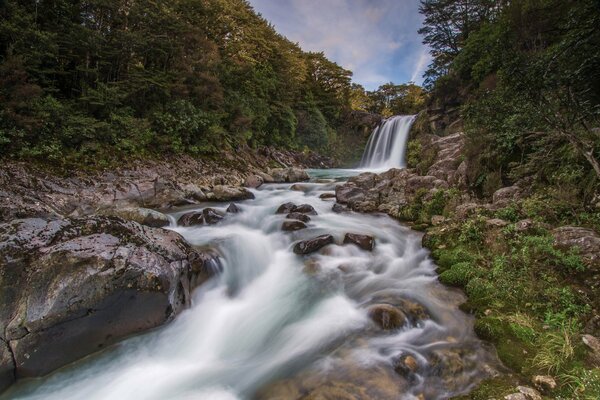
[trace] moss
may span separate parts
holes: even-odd
[[[500,399],[507,395],[515,392],[515,387],[517,384],[511,376],[502,376],[495,378],[486,380],[481,383],[476,389],[469,393],[469,394],[453,398],[456,400],[481,400]]]
[[[467,284],[474,273],[474,267],[468,262],[460,262],[455,264],[450,268],[443,272],[439,276],[439,280],[443,283],[450,286],[464,287]]]

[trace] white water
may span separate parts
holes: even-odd
[[[193,305],[167,326],[129,340],[44,378],[23,381],[0,399],[89,400],[190,400],[272,398],[269,394],[260,397],[257,393],[283,378],[290,388],[301,384],[305,390],[314,390],[333,381],[365,388],[366,397],[357,395],[356,399],[413,399],[422,392],[427,399],[441,399],[467,390],[485,376],[484,366],[494,361],[472,333],[472,320],[456,308],[462,297],[437,284],[435,267],[420,244],[420,235],[382,215],[336,214],[331,211],[332,202],[319,199],[317,195],[334,189],[336,182],[302,184],[306,192],[288,190],[290,185],[266,185],[255,192],[256,199],[240,203],[242,213],[230,215],[218,226],[172,227],[194,245],[210,245],[218,248],[223,258],[224,272],[195,292]],[[404,298],[418,302],[428,309],[431,319],[391,332],[380,331],[368,318],[366,308],[382,299]],[[350,245],[332,245],[309,257],[296,256],[291,250],[295,241],[330,232],[339,244],[347,231],[376,236],[376,249],[371,253]],[[313,216],[308,228],[291,234],[279,231],[285,216],[273,214],[279,205],[288,201],[313,204],[319,215]],[[412,354],[423,367],[414,380],[405,380],[392,370],[393,359],[402,354]],[[440,368],[451,354],[457,354],[462,367],[446,376]],[[320,176],[344,174],[339,171],[313,171]],[[304,264],[309,261],[320,266],[313,272]],[[431,354],[436,354],[441,363],[432,364]],[[298,399],[290,394],[279,398]]]
[[[414,114],[407,116],[394,116],[386,120],[375,129],[368,141],[361,160],[360,168],[375,169],[404,168],[406,165],[405,157],[407,141],[410,129],[416,117]]]

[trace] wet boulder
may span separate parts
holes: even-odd
[[[212,254],[195,250],[176,232],[143,226],[137,223],[112,217],[88,217],[81,219],[23,219],[0,225],[0,285],[0,358],[7,359],[7,348],[14,365],[13,374],[14,378],[40,376],[98,350],[120,339],[158,326],[173,318],[180,311],[190,304],[192,290],[219,270],[218,258]],[[7,365],[2,361],[0,369],[0,382],[6,387]]]
[[[287,202],[279,206],[279,207],[276,212],[276,214],[288,214],[294,211],[294,210],[296,206],[295,204],[291,202]]]
[[[299,230],[304,229],[307,227],[305,223],[301,221],[297,220],[287,220],[283,222],[281,230],[286,231],[295,231]]]
[[[407,318],[404,312],[395,306],[388,304],[377,304],[369,308],[368,313],[369,317],[383,330],[394,330],[402,327],[407,322]]]
[[[343,243],[346,244],[353,244],[363,249],[363,250],[372,251],[375,245],[375,241],[373,236],[361,234],[351,233],[347,233],[344,238]]]
[[[204,223],[204,215],[202,212],[195,211],[186,213],[179,217],[177,223],[179,226],[188,227],[192,226],[201,225]]]
[[[336,213],[342,213],[348,211],[347,207],[344,206],[338,203],[335,203],[332,207],[332,211]]]
[[[309,204],[301,204],[303,205],[295,206],[292,211],[298,213],[313,215],[317,215],[317,213],[313,206]]]
[[[323,200],[335,199],[336,197],[335,193],[330,193],[326,192],[328,193],[323,193],[318,197]]]
[[[294,253],[301,255],[309,254],[315,252],[328,245],[334,243],[334,239],[332,235],[328,234],[324,234],[313,238],[296,243],[293,249]]]
[[[225,218],[224,217],[221,213],[216,210],[212,208],[206,208],[202,210],[203,217],[205,222],[210,225],[215,224],[223,220]]]
[[[336,187],[335,193],[337,202],[342,204],[346,204],[351,202],[355,202],[362,201],[366,198],[366,191],[358,187],[346,184],[348,185],[341,185]]]
[[[301,221],[305,223],[306,223],[310,222],[311,218],[307,215],[302,213],[296,212],[292,212],[287,215],[286,218],[289,219]]]
[[[414,356],[408,354],[397,357],[392,360],[394,369],[396,373],[397,373],[401,376],[408,378],[412,377],[419,370],[419,366],[418,362]]]
[[[226,212],[236,214],[242,211],[241,210],[235,203],[230,203],[227,209],[226,208]]]

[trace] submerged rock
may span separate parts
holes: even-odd
[[[407,318],[403,311],[398,308],[388,304],[377,304],[369,308],[368,313],[369,317],[383,330],[394,330],[400,328],[407,322]]]
[[[325,200],[334,199],[336,198],[336,194],[334,193],[322,193],[319,197],[320,199]]]
[[[340,213],[348,211],[348,209],[344,206],[338,203],[335,203],[332,207],[332,211],[336,213]]]
[[[13,378],[45,375],[53,370],[98,350],[124,337],[161,325],[190,304],[192,290],[219,270],[218,258],[210,253],[201,253],[194,249],[176,232],[143,226],[134,222],[108,217],[91,217],[83,219],[61,219],[49,220],[37,218],[18,220],[0,226],[0,294],[0,359],[5,360],[10,355],[14,361]],[[10,380],[10,368],[2,361],[0,373],[1,390]]]
[[[309,254],[317,251],[327,245],[334,243],[334,239],[332,235],[328,234],[324,234],[313,238],[308,240],[301,241],[296,244],[293,249],[294,253],[301,255]]]
[[[351,233],[347,233],[344,238],[343,244],[353,244],[363,249],[363,250],[372,251],[375,245],[375,241],[373,236],[360,234]]]
[[[419,368],[418,361],[411,355],[402,355],[392,361],[394,369],[398,374],[404,377],[409,377],[414,374],[418,372]]]

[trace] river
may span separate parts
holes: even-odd
[[[24,380],[3,395],[2,399],[86,400],[165,399],[181,400],[196,399],[444,399],[467,391],[494,371],[495,359],[491,351],[473,335],[473,319],[457,308],[464,298],[459,292],[444,287],[437,282],[434,264],[421,244],[421,235],[386,216],[332,212],[333,200],[318,197],[324,193],[331,193],[342,178],[361,172],[356,170],[313,170],[311,182],[298,184],[291,190],[291,184],[266,184],[254,191],[255,199],[238,203],[242,212],[227,215],[220,224],[189,227],[170,226],[194,245],[216,247],[222,258],[223,272],[195,291],[193,305],[168,325],[125,341],[43,378]],[[313,205],[318,215],[310,215],[307,229],[284,233],[281,228],[286,215],[274,213],[285,202]],[[337,242],[309,255],[299,256],[292,251],[295,243],[322,234],[332,234]],[[407,317],[402,325],[393,329],[383,329],[370,318],[381,305],[399,310]],[[376,247],[370,252],[351,244],[341,245],[346,233],[373,235]],[[194,205],[197,210],[209,206],[224,211],[228,204]],[[190,207],[171,213],[174,221]]]

